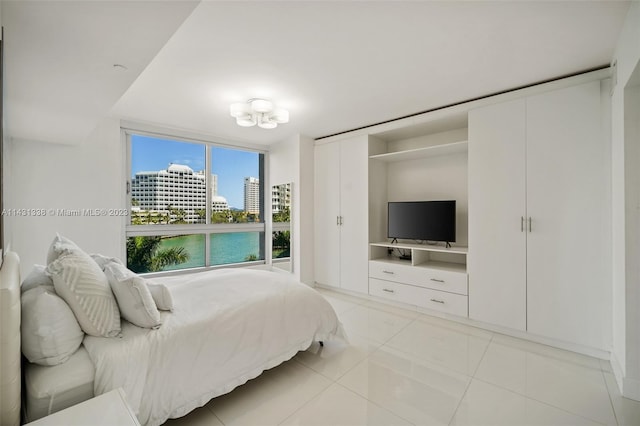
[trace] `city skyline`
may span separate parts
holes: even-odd
[[[131,135],[131,180],[139,172],[147,172],[165,170],[172,164],[186,165],[196,172],[205,170],[205,145],[201,144],[139,135]],[[249,177],[259,177],[259,153],[213,146],[211,150],[212,162],[212,168],[211,173],[218,176],[218,194],[226,198],[229,207],[237,209],[244,209],[244,178]]]

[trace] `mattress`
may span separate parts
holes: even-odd
[[[53,366],[44,366],[25,362],[26,413],[28,423],[32,421],[69,407],[91,398],[94,396],[94,384],[95,368],[85,348],[81,345],[79,349],[73,354],[67,362]]]

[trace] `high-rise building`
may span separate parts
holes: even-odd
[[[171,215],[171,220],[180,219],[188,223],[204,223],[203,211],[206,207],[206,181],[204,172],[195,172],[187,165],[171,164],[166,170],[154,171],[144,171],[136,173],[132,181],[131,190],[132,197],[140,210],[156,212]],[[212,204],[216,204],[217,212],[222,208],[223,204],[219,198],[212,196]],[[212,174],[212,191],[217,192],[217,176]],[[177,217],[179,212],[181,217]]]
[[[252,177],[245,177],[244,182],[244,211],[248,213],[255,214],[260,214],[260,182],[258,178]]]
[[[286,210],[290,210],[291,206],[291,186],[290,182],[285,184],[275,185],[272,188],[271,200],[272,204],[272,213],[275,214],[280,213]]]

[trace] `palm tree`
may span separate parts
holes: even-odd
[[[185,251],[184,247],[175,247],[164,249],[158,247],[161,242],[161,236],[136,236],[127,238],[127,267],[136,273],[153,272],[163,270],[166,266],[184,263],[189,260],[189,254]]]

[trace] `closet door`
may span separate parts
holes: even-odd
[[[339,224],[340,208],[340,144],[335,142],[316,146],[314,154],[314,208],[315,212],[314,221],[314,255],[315,281],[320,284],[338,287],[340,286],[340,228]]]
[[[366,135],[340,141],[341,156],[340,169],[340,189],[341,223],[340,230],[341,248],[340,252],[341,288],[362,293],[368,293],[368,218],[369,214],[368,195],[368,137]]]
[[[605,348],[604,331],[606,324],[607,277],[605,273],[606,253],[605,224],[606,186],[608,182],[604,139],[601,124],[600,81],[584,84],[527,98],[527,180],[528,214],[532,221],[532,228],[528,236],[528,276],[527,291],[529,332],[565,341],[597,348]]]
[[[515,101],[484,107],[469,112],[469,248],[468,261],[469,283],[469,318],[518,330],[526,330],[526,234],[525,167],[525,100]]]

